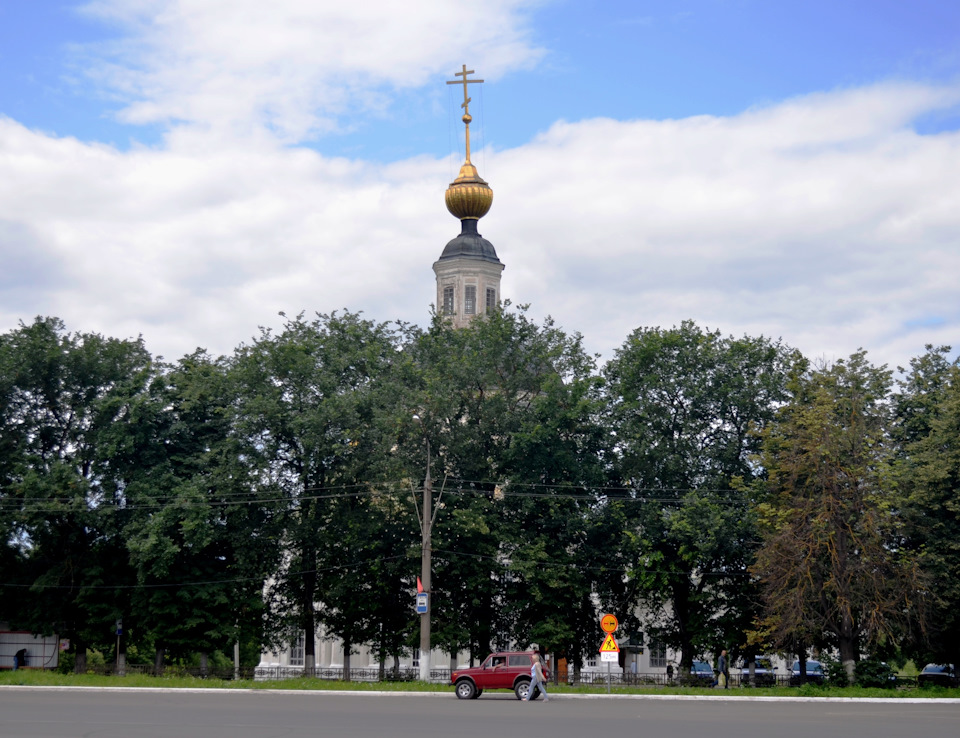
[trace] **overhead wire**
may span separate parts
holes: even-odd
[[[268,582],[270,578],[258,577],[231,577],[231,578],[153,583],[87,585],[83,584],[69,584],[65,585],[28,583],[0,582],[0,588],[40,590],[149,590],[234,584],[249,582]],[[493,555],[439,548],[432,549],[437,560],[450,562],[450,557],[468,558],[496,562],[499,568],[507,572],[532,567],[555,569],[573,569],[577,571],[611,571],[615,566],[590,566],[569,562],[546,560],[515,559],[505,560],[502,555]],[[377,562],[407,559],[414,561],[420,558],[419,552],[389,556],[375,556],[348,563],[310,569],[299,569],[294,571],[280,572],[280,579],[288,579],[302,576],[338,571],[362,570]],[[748,571],[732,571],[697,572],[697,576],[724,577],[752,576]],[[628,567],[634,574],[680,574],[676,570],[656,568]]]
[[[83,512],[130,510],[160,510],[174,508],[213,507],[227,507],[251,504],[296,504],[301,502],[355,498],[374,495],[395,494],[406,496],[410,489],[408,480],[309,487],[277,496],[265,497],[258,491],[214,493],[211,498],[194,500],[174,495],[167,495],[140,501],[123,497],[119,503],[111,504],[111,500],[88,500],[96,506],[86,508]],[[591,487],[537,483],[511,482],[509,489],[501,489],[500,495],[505,498],[522,499],[548,499],[599,502],[648,503],[654,502],[691,504],[698,500],[689,496],[696,494],[730,494],[733,490],[708,488]],[[43,511],[43,505],[48,505],[51,512],[63,512],[62,506],[76,502],[81,496],[32,498],[0,493],[0,510],[22,510]],[[452,481],[454,487],[445,491],[448,495],[492,497],[497,483],[491,480],[473,480],[457,479]],[[749,499],[726,499],[714,497],[710,501],[718,504],[741,505],[752,504]],[[306,494],[304,493],[337,490],[326,494]],[[539,491],[522,491],[518,488]]]

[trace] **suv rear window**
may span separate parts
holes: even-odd
[[[531,661],[529,656],[524,654],[518,655],[510,655],[508,658],[508,666],[531,666]]]

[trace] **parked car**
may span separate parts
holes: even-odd
[[[758,686],[772,686],[776,684],[776,674],[770,658],[756,658],[753,679],[753,685]],[[741,685],[746,685],[750,684],[750,671],[749,664],[745,663],[741,670]]]
[[[709,662],[703,661],[694,661],[690,670],[690,676],[694,679],[713,682],[715,676],[713,668]]]
[[[825,682],[825,674],[821,662],[814,660],[807,660],[805,663],[806,681],[821,684]],[[795,660],[791,666],[790,677],[790,684],[795,686],[801,684],[801,677],[800,664],[799,660]]]
[[[479,666],[454,670],[451,674],[451,682],[459,699],[475,699],[488,689],[512,689],[519,700],[526,698],[531,678],[531,669],[538,656],[534,651],[511,651],[491,653]],[[544,668],[545,679],[549,680],[550,676],[548,669]],[[541,696],[539,690],[532,699],[537,699]]]
[[[958,686],[958,676],[953,664],[931,664],[926,665],[917,677],[917,682],[919,686],[943,686],[954,687]]]

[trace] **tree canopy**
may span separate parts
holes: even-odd
[[[482,658],[491,647],[535,643],[580,667],[598,645],[598,615],[615,611],[625,634],[679,650],[683,665],[722,648],[746,657],[763,646],[799,654],[811,647],[836,648],[850,669],[862,653],[902,653],[949,663],[960,662],[960,548],[960,367],[947,347],[928,347],[894,385],[890,370],[870,365],[864,352],[819,368],[776,339],[726,336],[688,321],[672,328],[637,328],[603,367],[583,349],[582,338],[507,304],[456,330],[438,315],[426,329],[372,321],[350,311],[294,317],[216,359],[199,350],[171,364],[152,357],[141,340],[69,332],[57,318],[41,318],[0,335],[0,619],[18,628],[70,638],[80,668],[87,648],[115,649],[114,620],[124,618],[126,646],[154,651],[157,665],[221,650],[239,640],[256,648],[320,633],[341,639],[347,668],[351,651],[367,644],[383,667],[410,654],[418,642],[413,600],[421,552],[422,496],[428,456],[434,493],[432,613],[433,643],[451,654]],[[305,667],[315,665],[314,638],[305,637]]]

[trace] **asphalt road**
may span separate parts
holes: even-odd
[[[510,694],[487,693],[476,701],[461,701],[452,696],[385,696],[267,691],[236,692],[88,691],[37,689],[0,689],[0,737],[5,738],[352,738],[508,738],[514,736],[522,738],[618,738],[625,735],[646,738],[745,738],[755,736],[778,738],[914,738],[918,736],[960,736],[960,704],[929,701],[922,704],[843,702],[780,702],[685,700],[589,699],[555,697],[549,702],[520,703]]]

